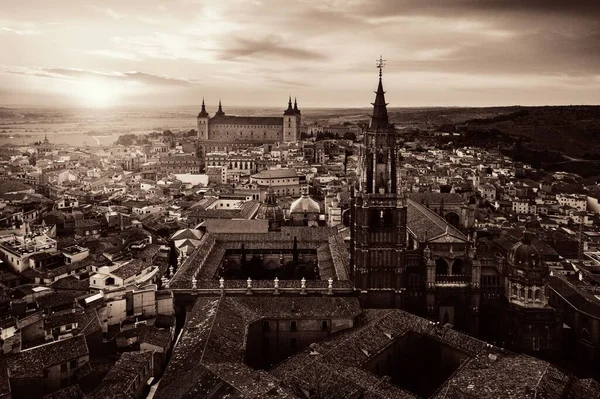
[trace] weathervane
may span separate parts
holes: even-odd
[[[385,67],[386,60],[383,59],[381,55],[379,60],[376,60],[377,64],[376,66],[379,70],[379,76],[381,79],[382,75],[382,71],[383,67]]]

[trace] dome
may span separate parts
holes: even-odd
[[[320,206],[317,201],[316,201],[311,198],[305,193],[291,204],[290,211],[291,214],[304,214],[311,213],[320,214]]]
[[[528,233],[526,232],[522,240],[512,246],[509,255],[509,261],[514,267],[521,268],[537,268],[542,266],[542,258],[538,250],[532,242]]]
[[[265,203],[260,206],[257,212],[256,219],[260,219],[272,221],[282,221],[284,218],[284,213],[281,207],[277,204],[274,193],[273,189],[270,187],[268,187]]]

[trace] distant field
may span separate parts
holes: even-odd
[[[488,129],[497,128],[509,134],[520,135],[538,141],[551,149],[555,149],[576,157],[591,149],[600,147],[600,106],[562,107],[513,107],[459,108],[438,107],[424,108],[388,108],[390,120],[399,127],[418,127],[422,129],[434,129],[442,125],[466,124]],[[43,139],[45,133],[53,143],[84,145],[111,144],[122,134],[137,134],[170,129],[174,131],[194,129],[198,107],[185,107],[174,109],[136,109],[114,110],[13,108],[0,108],[0,145],[8,143],[21,144]],[[302,119],[304,123],[318,122],[328,124],[367,122],[372,109],[366,107],[351,109],[302,109]],[[269,116],[282,115],[283,108],[224,107],[226,114],[241,115],[260,115]],[[528,115],[523,118],[490,123],[489,119],[519,111],[527,109]],[[209,107],[208,111],[212,114],[216,110]]]

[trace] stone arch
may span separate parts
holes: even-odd
[[[454,227],[459,227],[460,225],[460,215],[459,215],[455,212],[448,212],[444,217],[444,218],[448,223]]]
[[[263,268],[269,270],[275,270],[279,268],[280,266],[280,262],[272,259],[270,259],[264,264]]]
[[[533,300],[533,291],[530,287],[528,290],[527,296],[528,294],[527,299],[529,300]]]
[[[449,273],[449,267],[448,263],[445,259],[441,258],[437,258],[435,262],[436,266],[436,275],[448,275]]]
[[[455,275],[462,275],[466,274],[466,270],[465,263],[461,258],[458,258],[453,261],[452,266],[452,274]]]
[[[522,286],[520,289],[519,296],[522,299],[526,298],[525,297],[525,290]]]
[[[512,287],[512,295],[516,297],[518,294],[516,285],[513,284]]]
[[[536,289],[534,295],[535,300],[537,301],[541,300],[541,296],[540,289]]]

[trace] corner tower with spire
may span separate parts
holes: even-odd
[[[407,233],[406,228],[407,210],[405,200],[398,190],[396,135],[395,128],[389,121],[382,80],[382,72],[385,62],[381,57],[377,62],[379,78],[370,124],[365,133],[360,155],[361,159],[358,172],[359,180],[353,192],[351,208],[351,272],[355,287],[362,291],[361,299],[367,306],[380,307],[403,307],[403,291],[406,283],[404,274],[407,258]]]
[[[292,106],[291,94],[289,97],[287,109],[283,112],[283,133],[282,142],[287,143],[294,142],[298,140],[298,133],[300,125],[300,111],[297,106],[296,100],[294,100],[294,106]]]
[[[202,103],[202,107],[200,112],[197,117],[197,136],[199,140],[208,140],[209,122],[209,115],[207,111],[206,112],[205,102],[203,98]]]

